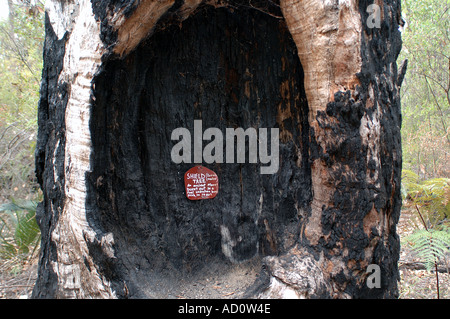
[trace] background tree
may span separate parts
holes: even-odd
[[[403,125],[402,133],[404,158],[404,169],[413,170],[422,178],[450,177],[449,159],[450,145],[449,127],[450,109],[450,2],[429,0],[411,1],[403,0],[403,11],[406,23],[402,36],[404,42],[401,58],[408,58],[409,66],[402,92],[402,103]]]

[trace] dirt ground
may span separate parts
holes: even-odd
[[[0,261],[0,299],[28,299],[31,295],[32,290],[34,286],[34,283],[37,277],[37,257],[35,259],[22,265],[16,260]]]
[[[203,299],[207,298],[212,299],[233,299],[246,298],[246,292],[255,282],[259,275],[261,268],[261,263],[260,258],[256,257],[240,264],[234,264],[227,262],[210,262],[202,269],[188,275],[180,275],[156,274],[152,276],[141,287],[142,290],[149,288],[146,294],[149,298],[168,299]]]
[[[419,262],[414,252],[409,249],[406,245],[402,243],[399,263],[400,275],[399,291],[401,299],[437,299],[437,285],[435,272],[429,272],[423,269],[411,269],[411,267],[406,267],[406,264],[411,264]],[[421,224],[417,216],[414,212],[406,210],[402,210],[399,223],[397,229],[401,239],[412,233],[415,226]],[[439,295],[440,299],[450,299],[450,275],[449,271],[450,267],[450,254],[447,254],[449,258],[441,262],[440,266],[444,271],[438,271],[439,285]]]
[[[243,264],[230,266],[228,272],[219,272],[213,267],[206,269],[202,277],[186,278],[181,281],[165,281],[157,280],[152,283],[153,288],[158,287],[156,298],[220,298],[224,299],[233,298],[242,298],[245,290],[254,282],[258,275],[259,269],[259,260],[253,260]],[[437,299],[436,286],[436,273],[420,269],[413,269],[407,265],[418,261],[413,252],[407,249],[406,245],[402,245],[399,265],[400,273],[399,293],[401,299]],[[23,299],[30,298],[37,274],[37,258],[21,265],[15,261],[0,261],[0,299]],[[398,226],[398,232],[401,238],[411,233],[415,219],[413,212],[403,211]],[[439,272],[440,299],[450,299],[450,275],[448,271]],[[450,268],[449,260],[447,260],[447,269]]]

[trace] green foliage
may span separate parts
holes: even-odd
[[[423,263],[428,271],[437,266],[440,257],[445,260],[445,254],[449,251],[450,245],[450,229],[446,224],[450,215],[450,179],[446,178],[434,178],[426,180],[421,180],[417,174],[409,170],[402,170],[402,188],[403,204],[404,208],[411,207],[417,214],[422,223],[423,228],[416,226],[412,234],[401,240],[412,248]],[[439,284],[439,276],[436,270],[436,291],[438,300],[440,295]]]
[[[402,0],[402,14],[406,23],[402,33],[403,47],[398,61],[408,60],[408,69],[401,89],[402,107],[402,122],[403,165],[407,170],[412,170],[423,178],[442,177],[450,177],[450,167],[448,166],[450,150],[450,121],[450,73],[450,0]]]
[[[37,203],[31,200],[19,202],[13,201],[6,204],[0,205],[0,258],[5,259],[10,259],[19,256],[26,256],[35,251],[38,246],[40,237],[40,231],[35,218]]]
[[[20,198],[34,198],[37,188],[34,170],[34,153],[36,142],[37,120],[37,108],[42,65],[42,50],[44,38],[44,16],[43,4],[38,1],[35,5],[21,0],[12,0],[10,19],[0,21],[0,157],[0,203],[4,202],[11,197]]]
[[[450,151],[450,80],[450,0],[402,0],[402,17],[406,22],[402,32],[403,47],[398,62],[408,59],[408,69],[401,89],[402,111],[402,157],[403,161],[402,182],[403,209],[417,213],[419,225],[413,217],[410,221],[415,225],[414,233],[405,239],[418,254],[429,271],[435,264],[437,258],[442,257],[450,245],[448,226],[450,214],[450,168],[448,164]],[[439,299],[439,277],[436,271],[436,291]]]
[[[0,22],[0,44],[1,48],[0,57],[0,67],[2,71],[0,75],[0,108],[5,111],[1,113],[8,124],[19,122],[23,128],[36,127],[36,108],[39,95],[39,89],[40,77],[42,66],[42,49],[44,36],[43,17],[39,10],[34,13],[24,6],[17,5],[13,14],[14,18],[13,21],[4,21]]]
[[[449,251],[450,243],[450,232],[448,227],[442,227],[442,230],[432,229],[428,230],[422,229],[416,230],[410,235],[405,238],[405,240],[411,247],[411,248],[417,252],[418,256],[424,263],[427,270],[430,271],[435,265],[439,258],[445,258],[445,253]]]
[[[405,200],[404,203],[404,207],[413,206],[413,208],[419,209],[422,214],[426,219],[427,225],[433,227],[440,223],[444,222],[450,218],[450,178],[435,178],[423,181],[421,181],[418,175],[411,171],[407,170],[402,170],[402,194]]]

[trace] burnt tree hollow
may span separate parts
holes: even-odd
[[[211,263],[218,263],[225,273],[227,267],[266,256],[282,254],[296,243],[311,197],[311,175],[308,157],[308,110],[303,83],[303,72],[294,43],[284,21],[250,8],[233,9],[204,6],[182,23],[164,25],[123,59],[112,59],[106,63],[94,79],[95,87],[90,123],[93,152],[87,201],[89,224],[101,233],[113,233],[116,259],[106,262],[103,270],[112,282],[120,281],[120,275],[148,280],[148,273],[195,273]],[[225,136],[226,128],[279,128],[279,170],[274,174],[260,174],[261,163],[248,163],[248,142],[245,163],[223,163],[201,164],[217,173],[219,180],[219,194],[213,199],[191,201],[185,197],[183,174],[197,163],[173,163],[170,150],[178,142],[170,140],[172,131],[179,127],[187,128],[193,135],[194,120],[202,120],[203,131],[211,127],[220,129]],[[109,259],[93,247],[92,255],[100,260]]]

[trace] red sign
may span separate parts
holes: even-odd
[[[218,191],[218,177],[215,172],[205,167],[201,166],[195,166],[187,171],[184,176],[185,186],[186,195],[188,199],[193,200],[208,199],[213,198],[217,195]]]

